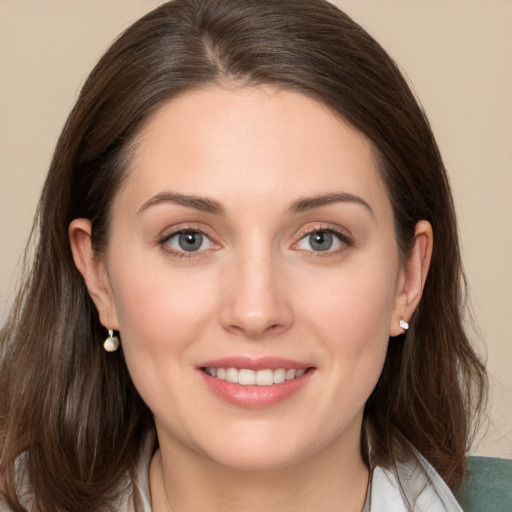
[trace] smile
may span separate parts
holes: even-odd
[[[305,374],[307,370],[303,368],[298,369],[290,368],[264,369],[256,370],[241,368],[239,369],[231,367],[226,368],[218,367],[206,367],[202,369],[206,374],[219,380],[241,385],[246,386],[270,386],[274,384],[278,384],[300,378]]]
[[[234,356],[201,362],[196,368],[205,385],[214,395],[222,400],[240,408],[259,409],[273,406],[293,397],[311,382],[316,372],[316,367],[303,361],[299,361],[271,356],[254,358],[242,356]]]

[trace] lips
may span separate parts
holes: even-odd
[[[261,408],[270,407],[290,398],[307,384],[314,372],[314,368],[305,364],[293,361],[276,358],[261,358],[256,360],[245,358],[228,358],[220,360],[206,362],[198,368],[208,388],[218,397],[236,406],[246,408]]]

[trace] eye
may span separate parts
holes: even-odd
[[[303,250],[318,252],[325,252],[329,251],[334,252],[341,249],[345,246],[349,245],[349,241],[346,236],[329,229],[322,229],[313,231],[302,237],[296,245],[296,248]]]
[[[168,248],[175,252],[186,252],[190,253],[205,250],[213,246],[213,242],[204,234],[198,231],[192,231],[189,230],[185,231],[178,231],[165,238],[162,242]]]

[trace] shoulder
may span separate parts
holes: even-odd
[[[371,512],[385,512],[391,510],[395,512],[463,512],[451,491],[442,479],[432,467],[419,453],[417,457],[404,463],[398,463],[395,467],[387,469],[380,467],[374,469],[372,477],[370,494]]]
[[[133,480],[128,479],[127,483],[126,492],[121,495],[118,501],[115,505],[116,512],[152,512],[151,507],[149,483],[149,470],[152,458],[154,454],[155,435],[152,432],[145,440],[133,479]]]
[[[31,509],[32,497],[31,487],[29,481],[27,463],[28,455],[26,451],[16,458],[14,465],[14,472],[15,478],[14,482],[16,497],[19,501],[21,505],[29,510]],[[18,510],[18,507],[12,508],[6,501],[5,495],[1,492],[0,499],[0,512],[13,512],[14,510]],[[9,496],[9,501],[16,498],[12,496]]]
[[[149,484],[149,467],[154,449],[154,435],[152,434],[147,437],[144,443],[133,477],[127,475],[117,499],[112,505],[112,509],[118,512],[151,512]],[[25,452],[16,459],[16,468],[17,476],[16,489],[20,502],[27,510],[31,510],[33,502],[33,493],[28,474],[27,461],[29,455]],[[4,499],[0,495],[0,512],[14,512],[14,509],[7,505]]]

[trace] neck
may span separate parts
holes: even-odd
[[[359,512],[363,509],[368,485],[369,472],[362,459],[358,443],[349,447],[330,445],[324,450],[288,467],[268,470],[246,471],[223,466],[194,452],[188,453],[186,457],[164,445],[155,453],[150,470],[150,481],[153,512],[196,512],[200,510],[211,510],[217,512],[267,512],[274,509],[283,512],[332,512],[336,511]]]

